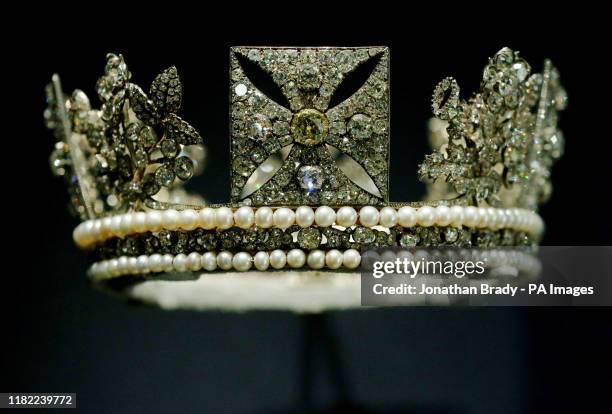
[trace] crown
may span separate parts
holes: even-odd
[[[563,151],[563,136],[557,126],[558,114],[568,101],[555,67],[546,59],[542,73],[531,74],[531,67],[518,53],[505,47],[492,57],[484,69],[479,92],[463,100],[455,79],[446,77],[434,89],[432,108],[435,117],[429,122],[431,150],[419,167],[418,176],[428,187],[426,200],[414,202],[389,202],[389,49],[385,47],[315,48],[263,47],[232,47],[230,53],[231,202],[223,205],[207,205],[200,196],[189,195],[181,185],[203,169],[205,151],[199,133],[178,115],[183,89],[175,66],[157,75],[147,93],[134,83],[122,55],[108,54],[104,74],[96,84],[101,109],[92,109],[86,95],[80,89],[66,96],[56,74],[47,88],[48,106],[44,118],[58,140],[50,160],[53,173],[66,178],[73,210],[82,221],[74,230],[74,242],[92,255],[91,277],[98,280],[165,272],[276,270],[308,268],[351,271],[360,265],[361,250],[374,247],[499,246],[536,245],[545,226],[536,209],[551,195],[550,170]]]

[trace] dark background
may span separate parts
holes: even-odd
[[[146,88],[157,73],[175,63],[185,87],[182,115],[202,133],[209,151],[209,169],[193,186],[211,201],[225,202],[229,197],[228,148],[228,47],[232,45],[387,45],[391,47],[392,120],[391,199],[414,200],[423,192],[416,178],[416,166],[427,150],[425,123],[430,114],[430,96],[436,83],[446,76],[456,76],[464,97],[477,89],[486,60],[504,45],[520,51],[537,72],[547,56],[558,66],[570,100],[561,122],[566,138],[566,155],[553,169],[554,195],[541,212],[547,224],[545,245],[611,245],[609,210],[610,145],[608,108],[607,29],[591,14],[576,10],[564,17],[507,9],[487,18],[459,17],[449,10],[388,18],[394,11],[369,12],[364,4],[356,16],[327,17],[325,3],[292,9],[275,19],[268,6],[249,11],[238,5],[216,15],[199,12],[187,20],[187,12],[161,7],[157,16],[137,19],[117,14],[118,3],[92,11],[81,10],[78,17],[37,9],[39,18],[14,16],[15,29],[5,36],[5,103],[12,108],[4,114],[3,177],[10,185],[3,198],[8,227],[3,233],[2,316],[0,392],[77,392],[79,409],[86,412],[292,413],[296,412],[437,413],[609,412],[611,333],[609,308],[492,309],[444,309],[438,308],[359,310],[306,318],[276,311],[244,314],[168,312],[133,306],[89,288],[85,276],[86,260],[72,243],[71,231],[78,222],[67,214],[64,184],[49,174],[47,158],[54,141],[43,125],[44,86],[54,71],[61,74],[66,92],[81,87],[97,106],[93,85],[103,69],[105,52],[123,53],[137,83]],[[459,21],[455,25],[439,20],[440,13]]]

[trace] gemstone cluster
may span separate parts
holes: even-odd
[[[517,206],[535,210],[539,205],[547,200],[551,192],[550,171],[555,161],[562,155],[564,138],[557,126],[558,114],[567,105],[567,95],[561,85],[558,72],[549,60],[545,60],[543,72],[532,74],[530,66],[518,53],[508,48],[503,48],[490,60],[483,73],[480,91],[466,101],[460,99],[458,83],[452,78],[446,78],[435,87],[432,104],[434,115],[447,123],[445,142],[426,157],[419,171],[422,180],[443,180],[449,183],[448,197],[459,196],[464,203],[472,205]]]

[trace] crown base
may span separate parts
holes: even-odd
[[[120,276],[107,275],[103,277],[94,269],[100,264],[95,264],[90,271],[90,276],[97,286],[131,300],[158,307],[164,310],[224,311],[239,312],[258,310],[288,311],[301,314],[308,314],[362,308],[363,275],[355,269],[312,269],[225,271],[181,271],[159,272],[144,279],[138,275]],[[521,286],[537,277],[541,265],[532,249],[511,249],[475,249],[463,252],[451,250],[447,252],[455,261],[459,259],[456,254],[460,253],[460,260],[469,259],[485,260],[488,271],[473,282],[477,284],[498,284],[502,280],[514,286]],[[417,294],[384,297],[387,305],[418,306],[429,304],[450,305],[463,301],[462,295],[445,295]],[[439,285],[445,276],[417,275],[418,284],[433,288]],[[440,250],[429,251],[439,258]],[[358,252],[351,252],[353,259],[358,258]],[[427,250],[422,250],[414,255],[426,254]],[[381,257],[390,251],[382,251]]]
[[[175,280],[181,277],[174,274],[166,274],[158,279],[141,281],[119,292],[125,297],[166,310],[226,311],[239,312],[255,310],[280,310],[301,313],[318,313],[326,311],[356,308],[360,306],[360,274],[353,272],[323,271],[283,271],[271,272],[267,271],[231,272],[187,275],[189,279]]]

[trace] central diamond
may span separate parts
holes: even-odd
[[[291,122],[291,131],[295,142],[308,146],[313,146],[321,143],[325,141],[329,132],[329,122],[326,116],[322,113],[315,109],[303,109],[294,115]]]

